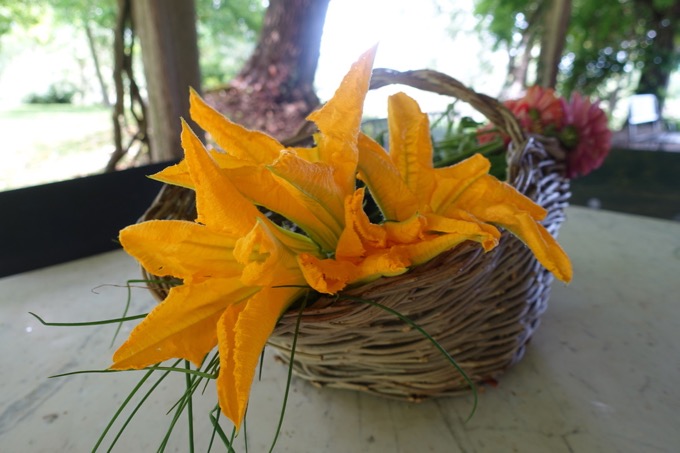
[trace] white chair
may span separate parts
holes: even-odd
[[[629,140],[638,135],[638,125],[645,124],[652,124],[652,133],[657,133],[661,132],[662,120],[661,114],[657,97],[653,94],[639,94],[631,96],[629,106],[628,129]]]

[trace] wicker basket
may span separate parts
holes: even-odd
[[[345,295],[371,300],[391,308],[406,316],[426,330],[452,356],[474,383],[493,381],[509,367],[520,360],[546,306],[553,277],[536,260],[529,249],[513,236],[503,231],[498,247],[485,254],[478,244],[467,242],[400,276],[384,278],[344,291]],[[293,366],[294,373],[316,385],[359,390],[389,397],[418,401],[428,397],[455,395],[471,390],[464,378],[422,334],[384,310],[365,303],[325,296],[303,311]],[[495,99],[476,93],[446,75],[429,70],[402,72],[374,70],[370,88],[400,83],[460,99],[470,104],[511,137],[508,155],[508,182],[549,211],[543,224],[554,236],[562,222],[569,195],[569,182],[564,177],[564,165],[558,161],[563,157],[555,142],[539,137],[525,138],[514,116]],[[196,219],[193,191],[166,185],[142,219]],[[282,317],[269,341],[284,362],[289,360],[299,310],[292,309]],[[167,288],[157,286],[151,289],[159,299],[165,298]]]

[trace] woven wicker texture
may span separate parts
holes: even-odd
[[[406,316],[425,330],[452,356],[473,382],[482,383],[495,379],[520,359],[546,307],[553,278],[536,260],[529,249],[511,234],[503,232],[499,245],[487,254],[477,244],[465,243],[400,276],[380,279],[343,292],[341,296],[349,296],[378,302]],[[471,390],[464,378],[422,334],[386,311],[362,302],[335,297],[322,297],[303,311],[292,370],[295,374],[317,385],[359,390],[384,396],[417,401],[434,396],[456,395]],[[549,211],[543,225],[555,236],[562,221],[569,194],[568,181],[563,177],[564,167],[559,161],[561,153],[555,142],[539,137],[525,137],[513,115],[495,99],[476,93],[449,76],[429,70],[402,72],[374,69],[371,88],[398,83],[457,98],[470,104],[512,138],[508,156],[508,182]],[[195,219],[193,192],[166,185],[142,219]],[[269,341],[283,361],[288,363],[299,310],[292,308],[283,316]],[[150,288],[160,300],[166,296],[168,286],[161,285]]]

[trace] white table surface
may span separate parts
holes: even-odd
[[[680,452],[680,245],[680,223],[571,207],[559,238],[573,262],[576,274],[570,286],[555,283],[549,307],[524,359],[501,378],[499,385],[480,394],[478,410],[470,422],[463,423],[471,408],[471,397],[439,399],[418,404],[391,401],[349,391],[316,388],[294,378],[282,432],[275,452]],[[126,288],[115,287],[139,276],[135,262],[120,250],[0,280],[0,452],[89,452],[113,413],[143,372],[80,375],[48,379],[51,374],[108,367],[114,326],[82,327],[44,327],[27,313],[32,310],[50,321],[91,320],[120,317],[126,298]],[[264,361],[263,379],[253,386],[247,429],[249,452],[268,451],[278,418],[287,369],[268,355]],[[175,403],[184,384],[183,376],[173,376],[150,398],[112,451],[131,452],[155,451],[171,419],[164,414]],[[207,413],[215,404],[212,382],[203,397],[195,400],[197,451],[206,451]],[[166,451],[188,451],[186,422],[182,419]],[[144,289],[134,289],[132,313],[148,312],[154,301]],[[106,451],[112,437],[108,437],[101,451]],[[118,344],[127,336],[125,330],[117,340]],[[240,447],[246,436],[239,435]]]

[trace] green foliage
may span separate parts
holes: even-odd
[[[527,19],[539,17],[544,4],[541,0],[478,0],[475,4],[474,13],[485,18],[480,24],[480,28],[485,28],[496,38],[495,49],[499,48],[501,45],[512,46],[516,33],[523,33],[529,26],[536,27],[537,23],[534,19],[527,23]]]
[[[217,36],[232,36],[241,33],[247,38],[253,39],[261,27],[265,9],[262,1],[246,0],[196,0],[196,9],[198,22],[204,25],[209,29],[211,33]]]
[[[227,83],[236,75],[251,53],[262,25],[265,9],[264,3],[260,0],[195,0],[201,71],[204,87],[208,88]],[[9,32],[13,24],[28,27],[36,24],[47,15],[51,14],[57,26],[66,25],[83,29],[88,28],[98,52],[103,55],[112,54],[113,38],[112,31],[115,27],[118,13],[117,0],[37,0],[30,2],[20,2],[16,0],[0,0],[0,36]]]
[[[44,4],[50,7],[54,12],[55,20],[59,23],[81,25],[87,23],[95,27],[112,30],[115,26],[118,9],[116,0],[39,0]]]
[[[566,61],[564,65],[561,79],[563,91],[567,93],[578,91],[588,94],[596,93],[608,80],[619,78],[632,72],[637,62],[641,59],[648,46],[646,13],[638,9],[632,1],[604,0],[597,2],[590,2],[586,0],[575,1],[565,53]]]
[[[33,93],[26,97],[25,102],[29,104],[71,104],[73,99],[78,89],[73,84],[66,82],[62,82],[60,83],[52,83],[44,93]]]
[[[257,36],[261,28],[265,10],[263,2],[255,0],[196,0],[197,26],[199,45],[201,70],[204,88],[212,88],[226,83],[236,75],[247,59],[254,48]]]
[[[666,55],[654,38],[659,27],[680,21],[680,10],[674,0],[600,0],[595,2],[591,0],[573,0],[571,18],[557,87],[567,96],[574,90],[588,95],[595,94],[604,95],[608,89],[607,83],[613,79],[620,86],[622,80],[631,78],[633,72],[657,63],[660,59],[667,66],[663,69],[670,72],[678,62],[677,50],[673,55]],[[528,33],[542,34],[542,10],[547,4],[547,0],[476,0],[475,11],[482,19],[481,27],[486,29],[496,38],[495,47],[505,46],[512,52],[517,52],[518,36]],[[676,28],[676,42],[679,37],[680,28]],[[658,18],[665,18],[666,22]]]
[[[0,38],[11,31],[13,25],[24,27],[28,27],[37,23],[43,12],[41,5],[31,2],[20,2],[16,0],[0,0]]]

